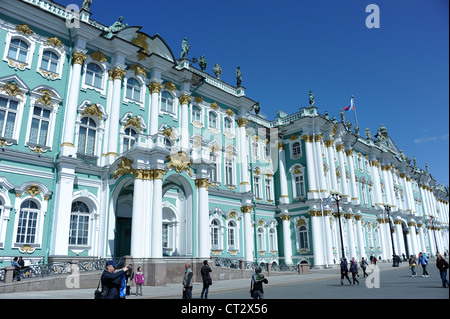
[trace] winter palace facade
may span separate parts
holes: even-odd
[[[206,71],[202,60],[187,59],[188,47],[184,45],[179,60],[158,34],[152,36],[119,21],[109,27],[91,19],[89,1],[84,1],[81,9],[73,11],[50,0],[0,0],[0,253],[0,267],[10,264],[12,257],[22,255],[27,262],[45,262],[51,258],[131,256],[135,258],[169,259],[173,257],[207,258],[214,256],[274,264],[308,263],[319,268],[337,264],[341,255],[341,234],[346,256],[359,258],[373,256],[391,259],[393,247],[398,255],[425,252],[431,255],[448,250],[449,197],[448,188],[438,184],[432,176],[399,150],[383,125],[373,137],[368,130],[362,136],[341,116],[340,121],[321,114],[313,104],[292,115],[279,112],[272,122],[258,116],[258,103],[246,96],[244,87],[221,81],[219,65],[214,68],[214,77]],[[339,215],[331,193],[340,192]],[[390,205],[390,216],[386,213],[385,205]]]

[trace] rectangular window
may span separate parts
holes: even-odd
[[[0,97],[0,137],[13,138],[14,134],[15,122],[17,116],[18,106],[18,102],[16,101]]]

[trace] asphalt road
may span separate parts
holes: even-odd
[[[346,279],[344,279],[344,285],[340,286],[340,277],[338,276],[334,279],[316,279],[309,281],[299,283],[287,284],[270,284],[270,277],[268,278],[269,282],[264,288],[266,299],[449,299],[449,288],[443,288],[438,271],[435,267],[428,267],[429,277],[422,277],[422,268],[416,270],[418,276],[412,278],[409,268],[396,268],[386,269],[378,273],[378,279],[375,272],[370,273],[370,279],[359,277],[359,285],[350,285]],[[249,299],[249,287],[245,287],[228,291],[214,292],[214,286],[210,287],[209,299]]]

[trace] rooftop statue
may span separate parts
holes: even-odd
[[[372,136],[370,132],[370,130],[371,129],[367,128],[365,130],[366,139],[368,140],[372,140]]]
[[[112,34],[120,31],[128,27],[128,24],[123,24],[123,18],[124,17],[120,16],[118,21],[115,22],[107,29],[108,33],[105,37],[110,38],[114,35]]]
[[[217,79],[220,80],[220,77],[222,73],[222,69],[219,64],[220,63],[216,63],[214,68],[213,69],[214,74],[215,74]]]
[[[242,76],[239,65],[236,70],[236,73],[237,85],[235,86],[239,87],[241,86],[242,80]]]
[[[309,105],[310,107],[314,106],[314,95],[310,89],[309,98]]]
[[[185,37],[182,42],[182,50],[181,54],[180,59],[186,59],[190,49],[190,45],[188,45],[187,41],[187,37]]]
[[[198,63],[202,71],[205,71],[207,64],[207,60],[206,60],[204,55],[201,55],[199,61],[198,59]]]
[[[84,0],[82,4],[82,10],[85,10],[90,12],[90,7],[92,3],[92,0]]]

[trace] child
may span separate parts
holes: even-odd
[[[136,295],[138,295],[143,296],[142,291],[142,287],[145,280],[144,275],[141,269],[141,267],[138,267],[135,275],[136,291]]]
[[[415,269],[416,265],[416,263],[415,259],[413,255],[411,255],[409,261],[409,266],[411,270],[412,274],[412,277],[415,277],[416,275]]]

